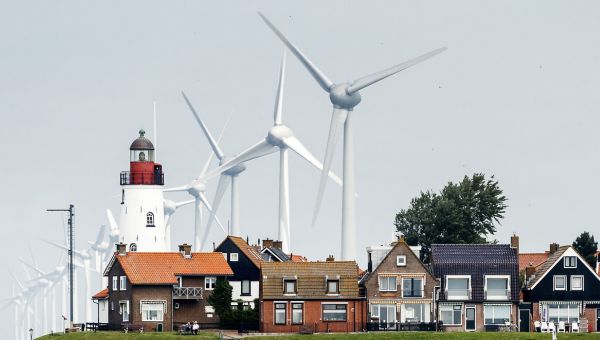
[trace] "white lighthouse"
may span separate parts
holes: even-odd
[[[163,195],[164,177],[161,164],[155,163],[154,152],[154,147],[151,141],[144,136],[145,131],[140,129],[138,138],[134,140],[130,147],[130,171],[122,171],[120,177],[120,183],[122,190],[122,197],[119,223],[120,241],[128,245],[129,251],[154,252],[163,252],[168,250],[165,240],[164,200]]]

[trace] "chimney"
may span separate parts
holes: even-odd
[[[276,240],[277,241],[273,241],[273,247],[282,250],[282,241]]]
[[[184,243],[185,244],[179,245],[179,251],[185,259],[186,258],[191,258],[191,245]]]
[[[513,234],[510,239],[510,241],[511,247],[516,249],[516,253],[518,256],[519,252],[519,236],[518,236],[515,234]]]
[[[532,263],[530,262],[528,266],[525,269],[525,279],[526,283],[532,276],[534,276],[536,270]]]
[[[335,260],[334,256],[333,255],[329,255],[326,260],[326,262],[334,262]]]
[[[263,248],[269,248],[273,246],[273,240],[267,238],[262,241],[262,244]]]
[[[559,244],[555,243],[551,243],[549,247],[549,255],[551,255],[557,251],[559,247]]]
[[[369,250],[368,255],[368,266],[367,270],[369,273],[373,271],[372,264],[372,254]]]
[[[125,244],[121,242],[117,244],[116,245],[116,249],[119,255],[121,256],[125,256],[126,254],[126,244]]]

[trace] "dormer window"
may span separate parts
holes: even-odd
[[[327,280],[327,294],[339,294],[339,280]]]
[[[293,279],[285,279],[284,282],[284,294],[297,294],[297,280]]]
[[[152,212],[148,212],[146,215],[147,223],[146,227],[154,227],[154,214]]]
[[[565,256],[563,260],[564,262],[564,268],[576,268],[577,266],[577,260],[576,256]]]
[[[404,255],[400,255],[396,257],[397,266],[402,267],[402,266],[406,266],[406,256]]]

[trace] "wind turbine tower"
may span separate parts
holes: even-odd
[[[138,138],[134,140],[130,147],[130,171],[123,171],[120,175],[120,183],[122,190],[122,197],[119,224],[119,241],[129,245],[129,251],[158,252],[169,251],[165,240],[170,238],[165,236],[166,231],[164,211],[164,198],[163,194],[164,176],[162,169],[162,165],[155,162],[155,150],[151,141],[145,137],[145,131],[140,129]]]

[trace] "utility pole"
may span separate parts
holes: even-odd
[[[68,225],[68,242],[69,250],[68,248],[69,266],[69,297],[70,301],[69,320],[69,328],[73,323],[74,318],[73,315],[74,300],[73,277],[74,273],[73,254],[74,243],[73,228],[73,218],[74,214],[73,211],[74,205],[70,204],[68,209],[47,209],[47,211],[52,212],[69,212]]]

